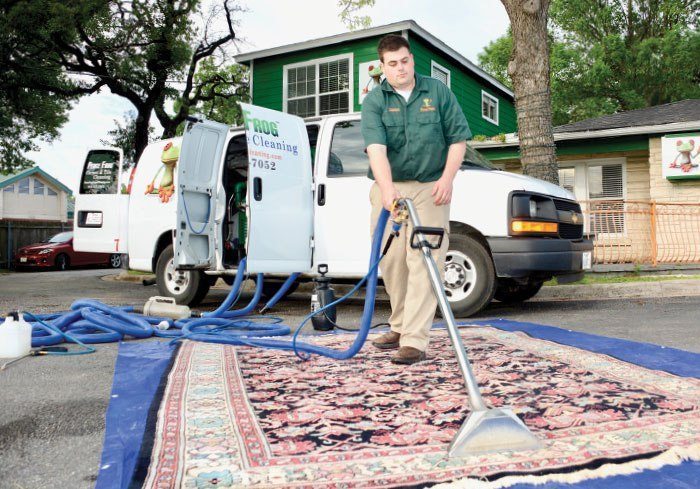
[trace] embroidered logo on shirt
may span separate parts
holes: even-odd
[[[422,112],[431,111],[435,111],[436,109],[435,107],[431,105],[432,99],[430,98],[426,98],[422,99],[423,102],[423,106],[421,106],[420,111]]]
[[[396,107],[390,107],[386,110],[388,110],[388,112],[400,112],[401,110],[400,108]]]

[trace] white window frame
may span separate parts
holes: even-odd
[[[338,93],[348,93],[349,104],[347,113],[354,113],[354,65],[353,52],[348,54],[338,55],[315,59],[307,61],[283,65],[283,112],[287,113],[288,99],[288,70],[295,68],[314,66],[316,71],[315,82],[315,114],[307,117],[318,117],[320,110],[320,95],[326,95]],[[348,59],[349,75],[349,81],[348,90],[329,92],[322,94],[319,93],[320,84],[318,64],[341,60]],[[312,98],[308,95],[303,97],[293,97],[292,99]]]
[[[15,191],[15,184],[13,183],[4,187],[3,188],[3,193],[5,192],[10,193],[14,193]]]
[[[431,77],[433,77],[433,70],[436,69],[440,71],[445,72],[447,75],[447,82],[446,84],[448,88],[451,88],[451,71],[445,67],[433,60],[431,60]]]
[[[499,125],[499,99],[496,97],[488,93],[481,89],[481,102],[480,107],[482,118],[496,125]],[[492,119],[484,114],[483,108],[484,98],[486,98],[495,103],[495,112],[496,118]]]
[[[577,201],[587,201],[610,200],[612,199],[591,199],[589,190],[588,171],[588,166],[616,166],[621,165],[622,177],[622,197],[620,198],[623,202],[627,200],[627,157],[621,157],[617,158],[605,158],[560,162],[559,169],[574,168],[574,193]],[[625,237],[627,234],[627,226],[625,222],[623,233],[598,233],[598,235],[608,237]],[[589,224],[589,220],[585,219],[584,233],[590,233]],[[583,204],[582,209],[585,213],[587,210],[587,204]]]
[[[31,178],[29,177],[25,177],[18,181],[18,189],[17,193],[21,195],[31,195],[32,189],[31,182]],[[21,190],[21,186],[20,184],[25,181],[27,181],[27,189],[26,193],[22,192]]]

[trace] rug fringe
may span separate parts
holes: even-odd
[[[525,483],[539,485],[551,482],[568,483],[576,483],[586,480],[621,475],[629,475],[641,472],[645,470],[656,470],[667,465],[678,465],[685,461],[700,461],[700,443],[684,447],[674,447],[652,458],[636,460],[621,464],[608,463],[595,469],[585,469],[570,473],[559,473],[537,476],[533,475],[519,476],[509,476],[490,482],[470,478],[466,478],[433,486],[433,489],[458,489],[462,488],[475,489],[496,489],[509,487],[516,484]]]

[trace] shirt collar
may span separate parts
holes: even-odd
[[[415,81],[416,81],[415,85],[414,90],[425,92],[428,91],[428,87],[426,85],[423,81],[426,77],[415,72]],[[382,90],[390,92],[397,92],[388,82],[386,78],[381,83]]]

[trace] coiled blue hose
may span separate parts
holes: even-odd
[[[133,306],[112,307],[95,300],[83,299],[73,303],[70,311],[64,313],[37,315],[24,312],[33,328],[32,347],[55,345],[64,341],[79,344],[85,350],[64,352],[51,352],[51,354],[82,354],[96,351],[87,344],[120,341],[125,337],[144,338],[152,336],[171,337],[175,341],[189,339],[197,341],[268,348],[295,352],[298,357],[305,360],[314,354],[340,360],[352,358],[361,349],[369,333],[374,309],[379,262],[383,256],[380,252],[382,239],[389,215],[388,211],[382,209],[374,233],[368,274],[346,295],[321,309],[306,316],[299,325],[291,340],[272,339],[290,334],[291,328],[281,322],[280,318],[265,316],[247,317],[257,305],[262,295],[263,275],[258,275],[255,293],[248,305],[239,310],[230,310],[237,300],[245,274],[246,260],[241,260],[231,291],[219,308],[198,318],[191,318],[175,321],[166,318],[150,317],[135,313]],[[360,328],[352,345],[347,350],[339,350],[297,341],[303,326],[312,316],[345,300],[357,291],[365,281],[367,290]],[[270,308],[283,296],[298,276],[293,273],[262,310]],[[171,327],[167,330],[160,330],[152,326],[166,320]],[[394,232],[400,227],[395,223]]]

